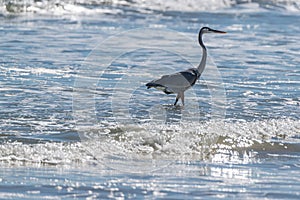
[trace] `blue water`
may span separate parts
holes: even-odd
[[[89,0],[61,2],[60,1],[1,1],[0,6],[0,143],[0,199],[80,198],[103,199],[300,199],[300,177],[300,72],[299,68],[300,58],[299,17],[300,5],[298,1],[224,1],[220,2],[208,1],[156,1],[149,2],[117,1],[97,3]],[[167,95],[153,89],[146,90],[145,83],[164,75],[197,66],[201,58],[201,50],[197,43],[197,34],[202,25],[228,32],[223,35],[204,35],[204,41],[209,53],[206,69],[193,88],[186,91],[186,106],[173,106],[175,95]]]

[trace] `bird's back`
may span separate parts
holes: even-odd
[[[195,67],[187,70],[172,74],[163,76],[159,79],[152,81],[145,85],[149,88],[150,87],[154,87],[158,89],[162,90],[166,93],[177,93],[182,92],[186,90],[195,84],[200,75]]]

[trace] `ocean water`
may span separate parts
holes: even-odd
[[[300,199],[300,49],[299,22],[300,4],[297,0],[203,1],[190,0],[186,1],[137,1],[117,0],[99,1],[79,0],[61,1],[1,0],[0,5],[0,73],[0,199],[66,199],[71,198],[100,199]],[[207,65],[199,81],[186,93],[186,106],[173,106],[175,95],[167,95],[153,89],[147,90],[145,84],[153,79],[198,65],[202,52],[197,42],[199,29],[204,26],[224,31],[228,34],[212,34],[203,36],[209,53]]]

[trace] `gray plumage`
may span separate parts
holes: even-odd
[[[226,32],[215,30],[212,29],[207,27],[203,27],[199,32],[198,39],[199,43],[203,50],[201,62],[197,68],[191,68],[187,70],[172,74],[168,75],[165,75],[160,78],[156,80],[154,80],[146,84],[146,85],[148,89],[152,87],[162,91],[167,94],[173,94],[173,93],[177,94],[176,99],[174,104],[175,106],[180,98],[184,106],[184,92],[195,84],[204,70],[206,64],[207,52],[206,48],[202,40],[202,35],[205,33],[226,33]]]

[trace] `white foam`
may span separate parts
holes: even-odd
[[[277,10],[279,9],[292,12],[298,12],[300,8],[300,2],[296,0],[280,0],[268,2],[261,0],[250,0],[246,1],[240,0],[204,0],[200,1],[196,0],[188,0],[184,1],[176,0],[164,0],[142,1],[137,1],[133,2],[121,0],[103,1],[98,2],[89,0],[54,1],[34,1],[28,0],[26,1],[4,1],[0,7],[0,13],[4,14],[17,13],[36,13],[41,14],[64,15],[68,14],[87,15],[103,13],[114,14],[122,13],[122,6],[126,7],[131,7],[142,13],[148,13],[152,10],[161,11],[170,11],[191,12],[208,11],[225,10],[223,9],[238,7],[235,11],[249,12],[254,12],[261,11],[261,8]]]
[[[26,144],[19,142],[6,142],[0,145],[0,160],[2,163],[17,164],[37,164],[60,165],[69,165],[79,163],[83,164],[93,162],[93,158],[89,153],[85,151],[80,142],[76,143],[67,143],[69,144],[61,143],[54,143],[50,142],[37,144]]]
[[[78,164],[82,165],[91,164],[102,162],[105,157],[117,157],[121,155],[132,159],[163,160],[193,160],[210,159],[213,161],[218,161],[222,158],[222,162],[240,161],[245,163],[245,159],[249,161],[254,154],[246,153],[240,149],[248,149],[257,148],[257,144],[260,144],[259,149],[270,148],[277,149],[277,153],[283,149],[285,154],[289,151],[295,151],[293,144],[299,143],[300,125],[300,120],[283,119],[248,122],[208,122],[196,124],[166,125],[155,126],[151,128],[145,127],[128,128],[119,126],[117,131],[116,129],[107,130],[107,127],[102,128],[98,126],[84,131],[89,135],[89,139],[81,142],[69,143],[60,143],[50,142],[34,144],[17,142],[5,142],[0,145],[0,162],[16,165],[16,163],[23,164],[74,165]],[[283,145],[274,146],[274,142],[278,143]]]
[[[176,0],[154,0],[152,1],[139,1],[138,3],[139,7],[151,9],[156,10],[160,10],[164,11],[168,10],[175,11],[190,11],[188,12],[195,11],[211,11],[230,7],[232,3],[232,1],[228,0],[221,1],[217,0],[201,0],[203,1],[189,0],[184,1]]]

